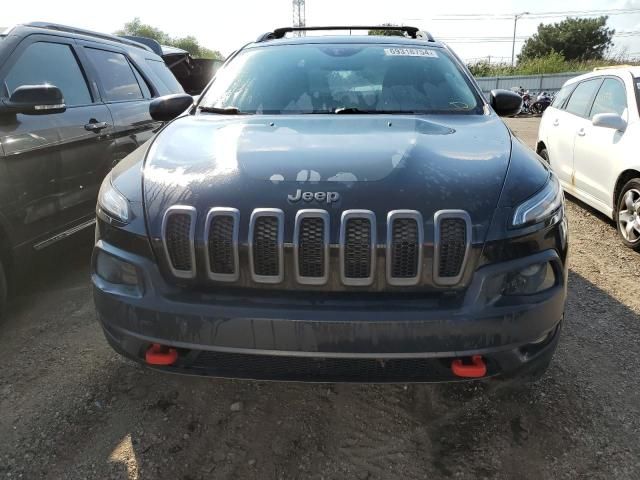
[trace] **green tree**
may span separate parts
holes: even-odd
[[[404,32],[401,30],[388,30],[378,29],[368,30],[368,35],[372,35],[393,36],[404,36]],[[380,26],[391,27],[393,27],[398,26],[391,23],[385,23]]]
[[[608,49],[612,44],[612,40],[615,30],[607,28],[606,24],[608,17],[603,16],[596,18],[569,18],[561,22],[547,25],[540,24],[536,33],[526,41],[518,58],[519,62],[535,58],[547,56],[553,52],[560,53],[567,61],[578,60],[582,61],[589,60],[598,60],[603,59]]]
[[[125,23],[124,27],[116,32],[115,35],[125,35],[146,37],[151,38],[157,41],[162,45],[173,46],[187,51],[195,58],[203,58],[224,60],[223,56],[219,51],[210,49],[202,46],[194,36],[190,36],[174,38],[165,32],[148,24],[144,24],[139,17],[135,17],[132,21]]]

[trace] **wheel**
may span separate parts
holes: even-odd
[[[542,148],[538,154],[541,157],[550,165],[550,161],[548,152],[546,148]]]
[[[628,247],[636,251],[640,251],[640,178],[634,178],[625,184],[621,192],[617,202],[616,215],[616,220],[617,228],[623,243]]]

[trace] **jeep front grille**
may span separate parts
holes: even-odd
[[[367,210],[348,210],[342,213],[340,239],[340,252],[341,279],[344,285],[364,286],[370,285],[374,279],[376,252],[376,227],[375,214]]]
[[[435,234],[434,263],[434,280],[441,285],[453,285],[459,283],[462,276],[471,241],[471,221],[467,212],[460,210],[443,210],[436,213],[434,217]]]
[[[240,216],[238,209],[217,207],[210,210],[205,223],[206,254],[207,260],[206,264],[208,277],[213,280],[226,281],[237,281],[239,277],[238,238],[239,220]]]
[[[378,250],[376,216],[370,210],[346,210],[341,215],[339,236],[339,259],[332,260],[330,254],[330,213],[324,210],[310,209],[298,211],[295,220],[292,243],[287,246],[287,259],[285,263],[284,237],[285,219],[283,210],[267,208],[255,209],[250,216],[246,240],[249,253],[240,255],[239,231],[243,231],[239,211],[233,208],[216,207],[209,210],[204,221],[204,235],[199,233],[198,250],[203,261],[201,278],[224,282],[235,282],[240,280],[242,268],[240,259],[247,263],[252,282],[277,284],[285,281],[318,286],[327,284],[332,274],[330,265],[340,269],[340,282],[346,286],[369,286],[374,284],[378,258],[382,259],[382,249]],[[421,213],[413,210],[393,210],[387,216],[384,265],[387,285],[396,286],[411,286],[420,284],[423,276],[424,224]],[[455,285],[461,282],[471,245],[471,219],[464,210],[441,210],[434,215],[433,281],[439,285]],[[172,274],[179,278],[196,278],[195,234],[197,215],[194,207],[174,206],[165,211],[162,226],[162,239],[167,263]]]
[[[251,274],[254,281],[265,283],[280,283],[284,277],[283,243],[284,221],[284,213],[278,209],[255,209],[251,216],[249,231],[249,245]]]
[[[414,285],[420,282],[422,262],[423,230],[422,216],[419,212],[411,210],[396,210],[389,213],[387,219],[387,282],[392,285]]]
[[[169,261],[169,265],[172,272],[175,276],[182,278],[193,278],[195,275],[195,250],[194,246],[195,232],[196,212],[195,208],[187,206],[172,206],[166,212],[163,221],[163,238],[165,251]]]
[[[329,215],[326,210],[299,210],[296,216],[294,236],[294,260],[296,279],[299,283],[320,285],[326,283],[328,278],[329,242]]]

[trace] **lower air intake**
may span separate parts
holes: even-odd
[[[193,370],[221,377],[294,381],[339,382],[376,382],[380,383],[391,382],[436,381],[454,380],[450,366],[450,360],[427,358],[400,358],[383,360],[360,358],[314,358],[272,355],[258,355],[202,351],[189,366]],[[489,374],[494,374],[496,370],[492,363],[488,363]]]

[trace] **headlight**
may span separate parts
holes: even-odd
[[[119,192],[114,188],[111,182],[111,176],[109,175],[103,182],[98,195],[98,207],[104,210],[106,214],[124,223],[128,222],[130,217],[129,210],[129,205],[127,199]]]
[[[554,174],[551,174],[549,180],[543,188],[536,194],[522,203],[517,207],[513,217],[512,226],[519,227],[544,221],[562,207],[564,198],[558,179]]]

